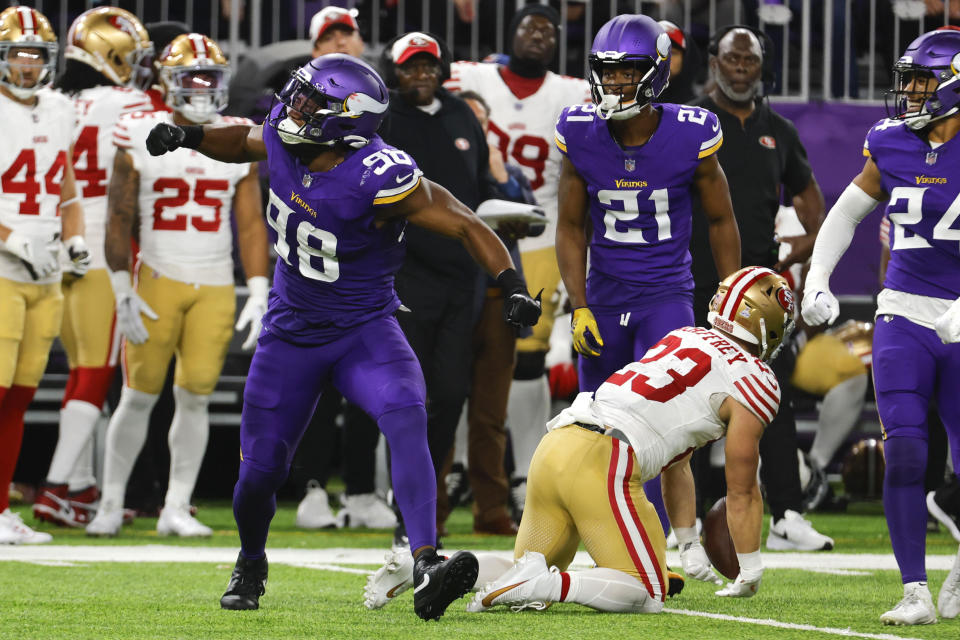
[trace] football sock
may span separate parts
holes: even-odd
[[[179,386],[174,385],[175,410],[168,436],[168,442],[170,453],[170,467],[169,482],[165,500],[166,505],[185,508],[189,505],[207,446],[209,430],[209,421],[208,406],[210,396],[193,393]]]
[[[81,400],[69,400],[60,412],[60,423],[59,434],[56,446],[46,479],[49,484],[63,484],[67,483],[82,452],[90,441],[97,422],[101,414],[100,409],[92,404]]]
[[[514,562],[512,560],[491,554],[477,553],[476,556],[479,568],[478,575],[473,590],[479,590],[485,585],[496,580],[513,566]]]
[[[544,375],[532,380],[512,380],[508,402],[508,426],[512,442],[515,465],[514,475],[518,477],[526,477],[535,450],[546,430],[546,423],[549,419],[550,398],[548,378]]]
[[[151,411],[158,398],[158,394],[149,394],[124,386],[118,406],[109,423],[106,436],[106,447],[104,457],[104,473],[102,487],[101,507],[109,509],[123,507],[126,485],[133,467],[146,439]]]
[[[97,484],[94,468],[94,454],[93,454],[95,438],[91,437],[87,441],[85,445],[81,450],[68,480],[68,490],[72,492],[82,490]]]
[[[670,528],[669,519],[664,502],[661,488],[660,475],[644,483],[644,493],[648,500],[655,508],[665,535],[669,532]]]
[[[5,511],[9,506],[9,488],[16,466],[21,446],[24,427],[24,416],[37,388],[18,385],[13,385],[8,388],[0,387],[0,512]]]
[[[830,389],[824,397],[818,419],[817,431],[809,454],[812,461],[822,469],[828,465],[859,419],[864,402],[869,376],[865,373],[844,381]]]
[[[893,437],[885,440],[884,455],[886,464],[883,488],[883,504],[894,554],[901,572],[903,583],[927,581],[924,562],[927,514],[924,487],[924,479],[927,456],[927,442],[921,438],[911,437]]]
[[[453,462],[461,464],[464,469],[468,469],[468,438],[469,428],[467,419],[469,399],[465,403],[455,433]]]
[[[276,510],[276,492],[286,479],[287,470],[283,468],[269,472],[256,469],[248,461],[241,460],[238,479],[233,495],[233,509],[241,544],[241,554],[248,559],[257,559],[265,556],[265,546],[271,520]]]
[[[391,457],[391,473],[394,497],[400,510],[411,550],[427,546],[433,547],[437,545],[436,526],[436,476],[426,439],[427,421],[426,409],[422,406],[412,406],[384,413],[378,420],[378,425],[388,444]]]
[[[643,584],[631,575],[610,568],[595,568],[581,571],[564,572],[558,575],[560,585],[555,601],[577,603],[600,611],[611,612],[657,613],[662,610],[662,602],[651,598]]]

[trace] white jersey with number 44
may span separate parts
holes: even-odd
[[[3,143],[0,147],[0,223],[12,230],[47,241],[62,230],[59,209],[61,186],[73,138],[74,118],[70,102],[58,93],[45,89],[37,93],[37,105],[30,107],[0,95],[0,121],[4,124]],[[17,257],[6,251],[0,251],[0,277],[21,282],[35,282],[46,283],[59,281],[61,273],[57,272],[43,280],[36,282]]]
[[[779,409],[780,389],[771,368],[725,336],[713,330],[696,327],[685,327],[671,332],[649,350],[640,361],[631,363],[608,378],[594,394],[581,393],[572,406],[551,421],[547,428],[558,428],[577,422],[603,426],[620,431],[633,448],[645,481],[656,476],[687,453],[725,436],[726,426],[719,418],[719,408],[727,397],[732,397],[748,409],[765,425],[772,421]]]
[[[148,155],[145,144],[149,131],[159,123],[173,124],[172,113],[165,111],[131,113],[122,117],[114,132],[115,145],[129,154],[135,169],[139,174],[139,259],[166,277],[183,282],[204,285],[228,285],[233,283],[232,236],[230,217],[237,183],[250,173],[250,163],[235,164],[216,161],[190,149],[182,148],[157,157]],[[246,119],[220,116],[213,124],[225,123],[254,124]]]

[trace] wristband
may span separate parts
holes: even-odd
[[[678,544],[682,548],[684,544],[690,543],[699,542],[699,537],[696,530],[696,527],[675,527],[674,530]]]
[[[184,134],[184,138],[181,144],[182,147],[193,149],[197,149],[201,143],[205,135],[203,126],[191,125],[180,127]]]
[[[526,285],[522,277],[512,268],[507,268],[497,276],[497,282],[504,293],[504,297],[509,297],[515,294],[526,294]]]
[[[71,198],[60,202],[58,206],[61,208],[64,208],[76,202],[80,202],[80,196],[75,196]]]
[[[247,284],[249,291],[249,297],[254,298],[267,299],[269,290],[269,281],[267,277],[263,276],[252,276],[247,280]]]
[[[130,272],[126,270],[119,271],[111,271],[109,276],[115,297],[118,297],[122,294],[129,294],[132,290],[132,285],[130,277]]]
[[[763,568],[761,553],[759,549],[753,552],[743,554],[737,553],[740,569],[740,576],[746,580],[754,580],[762,576]]]

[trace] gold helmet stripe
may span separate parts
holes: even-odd
[[[773,271],[762,267],[753,267],[753,268],[745,270],[731,283],[722,302],[719,307],[719,315],[727,320],[734,321],[736,312],[740,305],[744,296],[751,286],[763,278],[771,274],[776,275]]]

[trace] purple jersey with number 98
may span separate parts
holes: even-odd
[[[650,295],[666,290],[693,290],[689,249],[692,220],[690,191],[695,171],[701,160],[715,153],[722,143],[722,132],[716,115],[703,108],[669,104],[655,106],[660,112],[660,121],[651,138],[641,147],[622,147],[613,137],[606,121],[597,116],[594,105],[577,105],[566,108],[559,117],[556,129],[556,144],[586,183],[592,232],[590,239],[590,271],[587,284],[587,303],[595,313],[616,313],[650,299]]]
[[[892,225],[890,240],[891,255],[884,282],[886,288],[924,296],[949,299],[960,297],[960,151],[955,138],[935,149],[905,125],[903,120],[882,120],[868,132],[863,153],[872,158],[880,171],[883,189],[890,197],[886,212]]]
[[[270,332],[293,342],[315,344],[330,341],[366,321],[393,313],[401,305],[394,290],[394,275],[403,261],[405,250],[403,236],[404,220],[377,225],[376,210],[405,198],[419,186],[422,173],[409,155],[384,143],[377,135],[368,144],[348,155],[342,163],[327,172],[313,172],[285,149],[273,127],[263,126],[263,139],[267,150],[270,187],[267,215],[274,249],[278,255],[269,307],[263,323]]]

